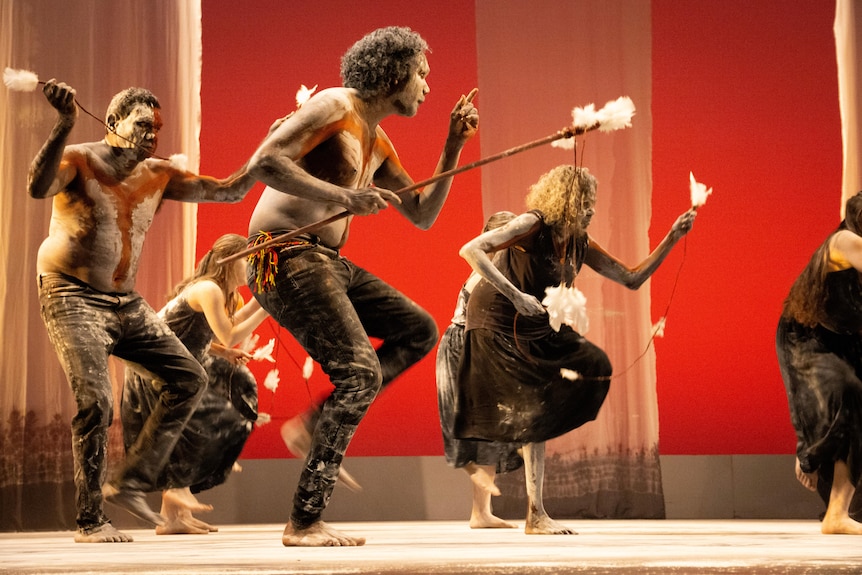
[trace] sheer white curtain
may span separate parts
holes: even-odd
[[[69,424],[74,408],[72,396],[41,321],[35,285],[35,257],[40,243],[47,233],[52,202],[28,198],[24,187],[29,164],[49,134],[57,114],[38,90],[32,93],[8,92],[0,86],[0,315],[3,343],[0,347],[0,531],[74,527]],[[160,155],[183,153],[189,157],[189,169],[197,170],[200,115],[200,61],[201,55],[200,0],[149,0],[145,2],[118,2],[114,0],[77,0],[65,3],[52,0],[0,0],[0,66],[30,70],[44,80],[54,77],[75,87],[79,104],[101,119],[113,94],[132,85],[146,87],[159,97],[165,126],[160,136]],[[194,261],[195,207],[167,202],[160,211],[149,234],[136,287],[155,307],[161,305],[168,290],[189,271]],[[104,136],[104,125],[81,112],[70,143],[99,140]],[[111,451],[116,454],[118,433]]]
[[[553,133],[572,123],[571,110],[594,102],[597,109],[619,96],[629,96],[637,106],[632,128],[616,132],[588,134],[578,156],[599,181],[597,211],[589,231],[602,246],[627,263],[637,263],[650,252],[648,233],[651,213],[651,56],[650,3],[625,0],[532,0],[477,0],[477,41],[482,124],[482,156],[486,156]],[[570,517],[664,517],[664,504],[658,455],[658,417],[653,348],[644,355],[651,333],[649,281],[637,292],[630,291],[584,268],[576,282],[586,296],[590,319],[589,339],[607,351],[618,375],[612,381],[609,396],[596,421],[548,443],[545,482],[546,505],[550,513]],[[485,217],[501,209],[524,211],[523,199],[530,184],[551,167],[575,161],[572,153],[547,146],[485,166],[482,180]],[[495,500],[495,511],[523,513],[523,473],[514,473],[499,479],[505,496]]]
[[[862,190],[862,118],[860,118],[860,100],[862,93],[860,86],[862,79],[862,63],[859,58],[862,53],[858,44],[862,35],[862,7],[857,0],[836,0],[836,13],[834,25],[838,71],[838,79],[843,148],[842,208],[847,199]]]

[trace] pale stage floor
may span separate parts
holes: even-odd
[[[29,574],[244,574],[356,574],[360,573],[403,574],[532,574],[581,573],[602,574],[805,573],[862,573],[862,537],[821,535],[818,521],[690,520],[574,520],[563,522],[579,534],[568,536],[525,535],[522,530],[471,530],[465,522],[416,522],[334,523],[338,529],[368,538],[365,546],[350,548],[287,548],[281,545],[282,525],[227,525],[208,535],[156,536],[152,530],[129,530],[135,542],[122,544],[75,544],[72,532],[0,533],[0,573]]]

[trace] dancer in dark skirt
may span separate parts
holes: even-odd
[[[467,279],[460,290],[454,315],[439,343],[436,359],[436,378],[439,413],[446,461],[452,467],[464,469],[472,482],[472,506],[469,524],[471,528],[513,528],[517,526],[494,515],[491,508],[491,495],[501,495],[495,481],[496,474],[517,470],[523,466],[523,460],[519,452],[521,445],[516,443],[461,440],[454,437],[455,404],[457,389],[457,377],[462,358],[467,304],[472,289],[483,278],[474,272]],[[499,227],[515,217],[515,213],[504,211],[491,215],[482,232]]]
[[[194,273],[176,288],[174,296],[158,314],[206,370],[209,380],[201,399],[183,430],[155,487],[163,491],[161,512],[167,523],[156,528],[156,534],[203,534],[217,529],[192,516],[192,511],[209,511],[211,506],[200,503],[193,494],[223,483],[234,465],[257,419],[257,383],[246,365],[252,355],[232,346],[242,341],[268,316],[254,299],[245,306],[237,289],[245,283],[245,259],[223,264],[217,262],[246,249],[246,238],[235,234],[227,234],[216,241],[213,247],[200,261]],[[121,414],[126,447],[132,445],[159,401],[158,387],[152,377],[127,367],[123,392]]]
[[[862,191],[846,202],[845,219],[814,253],[808,264],[794,283],[784,304],[776,335],[777,355],[788,399],[791,418],[797,437],[796,476],[805,487],[820,494],[827,506],[820,530],[826,534],[862,534],[862,525],[858,522],[860,507],[853,499],[862,469],[862,329]]]
[[[553,328],[542,300],[548,288],[571,287],[583,263],[602,275],[631,289],[637,289],[652,275],[678,241],[691,229],[695,216],[694,208],[681,215],[655,250],[636,267],[628,267],[600,247],[586,231],[595,210],[597,180],[585,169],[563,164],[545,174],[533,185],[525,201],[529,210],[498,229],[486,232],[464,245],[460,253],[483,279],[473,290],[467,306],[466,337],[458,384],[455,430],[457,438],[522,443],[529,501],[525,532],[547,534],[573,533],[547,515],[541,502],[544,467],[544,442],[594,420],[608,392],[612,367],[606,354],[567,324]],[[500,252],[493,262],[488,255]]]

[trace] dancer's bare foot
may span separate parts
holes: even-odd
[[[821,523],[821,533],[826,534],[839,534],[862,535],[862,524],[852,519],[849,514],[849,509],[856,490],[854,483],[850,479],[850,473],[847,463],[842,460],[836,460],[834,464],[833,481],[828,504],[826,512]]]
[[[195,525],[188,519],[194,519],[190,514],[186,517],[183,516],[169,517],[164,525],[158,526],[154,529],[157,535],[174,535],[181,534],[202,535],[210,533],[209,529],[202,528]]]
[[[74,539],[76,543],[103,543],[126,542],[132,542],[134,538],[119,531],[110,523],[105,523],[95,528],[89,529],[80,529],[76,531]]]
[[[207,534],[219,529],[192,516],[192,511],[211,511],[213,506],[200,503],[193,495],[188,488],[176,488],[163,491],[161,513],[166,519],[165,525],[156,527],[156,534],[161,535],[188,534]]]
[[[157,535],[192,534],[202,535],[218,531],[218,528],[196,518],[192,516],[190,511],[184,509],[172,514],[166,514],[167,522],[164,526],[158,526],[155,531]],[[165,513],[163,505],[163,514]]]
[[[500,495],[500,491],[495,482],[496,471],[493,465],[479,465],[474,462],[470,462],[463,467],[471,479],[472,489],[472,505],[469,526],[474,529],[487,528],[515,528],[515,525],[495,516],[492,512],[491,499],[492,495]]]
[[[190,515],[186,518],[186,522],[195,527],[199,529],[205,530],[209,532],[218,532],[219,528],[206,522]]]
[[[821,523],[821,532],[824,534],[839,534],[862,535],[862,524],[852,519],[847,515],[831,515],[828,510]]]
[[[291,521],[286,526],[283,534],[282,541],[284,546],[326,547],[331,546],[363,546],[365,542],[365,537],[355,537],[349,536],[335,529],[322,521],[319,521],[306,528],[297,530]]]
[[[525,534],[571,535],[578,534],[574,531],[546,515],[541,517],[528,517],[525,526]]]
[[[212,511],[213,505],[201,503],[191,492],[189,488],[173,488],[164,491],[162,497],[163,511],[166,505],[172,508],[201,512]]]
[[[472,481],[473,485],[485,491],[494,496],[499,496],[501,493],[494,480],[494,472],[489,470],[489,466],[485,466],[479,465],[474,462],[471,462],[463,467]]]
[[[471,516],[469,524],[470,528],[474,529],[489,528],[516,528],[517,525],[502,519],[489,512],[486,513],[474,512]]]
[[[798,480],[805,488],[811,491],[816,491],[818,476],[817,472],[811,473],[807,473],[802,470],[800,461],[797,457],[795,465],[795,473]]]
[[[283,440],[288,450],[297,458],[304,459],[307,457],[310,448],[311,440],[311,436],[309,431],[301,414],[285,422],[282,426],[280,431]],[[361,485],[342,467],[339,468],[339,484],[343,485],[352,491],[357,492],[362,490]]]
[[[106,501],[124,509],[136,517],[155,526],[161,525],[165,524],[165,518],[151,509],[147,504],[145,494],[140,491],[128,489],[120,489],[111,484],[107,483],[102,488],[103,496]]]

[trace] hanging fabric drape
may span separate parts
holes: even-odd
[[[527,3],[516,0],[478,0],[477,5],[477,43],[482,120],[482,156],[550,131],[570,120],[572,109],[594,103],[597,109],[620,96],[629,96],[637,107],[631,128],[606,134],[594,132],[579,140],[578,158],[599,181],[597,211],[589,230],[592,237],[624,262],[635,264],[649,253],[649,229],[651,210],[651,47],[649,2],[614,0],[535,1]],[[609,395],[596,420],[547,444],[544,503],[553,517],[586,517],[657,518],[665,516],[658,448],[658,419],[654,355],[651,348],[641,359],[651,334],[649,282],[634,293],[584,268],[575,283],[585,294],[590,321],[589,339],[607,352],[618,373],[634,364],[625,374],[612,380]],[[528,187],[542,174],[556,165],[576,162],[571,151],[546,148],[483,168],[483,205],[485,217],[499,210],[522,212]],[[494,501],[495,512],[523,514],[524,473],[512,473],[498,478],[504,495]],[[681,182],[680,191],[685,202],[688,182]]]
[[[860,117],[860,106],[862,74],[862,63],[859,58],[862,53],[858,44],[862,35],[862,7],[857,0],[836,0],[836,10],[834,29],[838,75],[839,101],[841,116],[843,151],[842,195],[841,208],[843,214],[844,202],[862,189],[862,117]]]
[[[72,395],[40,319],[35,280],[36,252],[47,234],[52,201],[30,199],[26,192],[26,178],[29,164],[49,134],[57,115],[40,92],[11,92],[0,86],[0,315],[3,344],[0,348],[0,530],[73,529],[74,525],[70,421],[75,409]],[[151,0],[147,2],[117,2],[113,0],[77,0],[72,5],[49,0],[0,0],[0,66],[33,71],[42,80],[54,78],[75,87],[80,104],[100,118],[113,95],[126,87],[141,86],[152,90],[160,100],[165,126],[160,135],[160,155],[183,153],[189,157],[189,170],[197,170],[200,115],[200,72],[201,42],[199,1]],[[156,307],[162,304],[166,293],[191,269],[194,259],[195,207],[166,202],[158,214],[148,236],[138,277],[138,291]],[[71,135],[70,143],[101,140],[106,128],[82,112]],[[121,456],[122,443],[117,420],[112,428],[112,457]],[[122,374],[118,363],[114,374]]]

